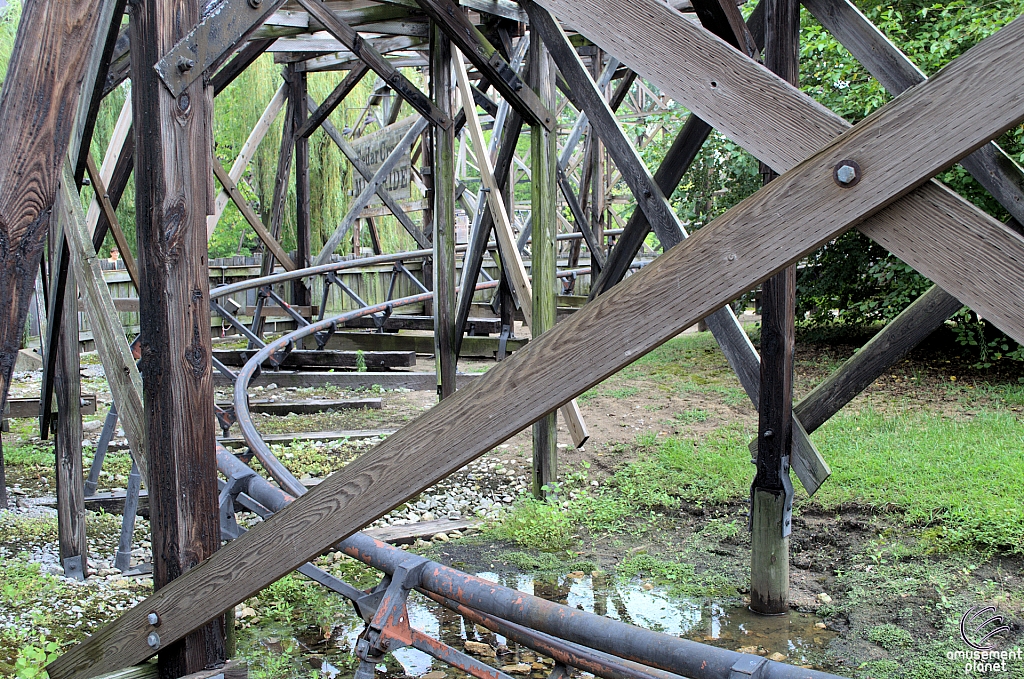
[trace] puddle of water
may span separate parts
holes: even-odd
[[[793,611],[783,616],[770,617],[758,616],[741,606],[702,602],[672,595],[663,587],[645,588],[640,581],[618,582],[611,578],[586,576],[582,578],[537,578],[529,574],[499,574],[482,572],[479,577],[547,599],[649,629],[729,649],[769,656],[778,652],[791,664],[814,664],[815,651],[822,651],[835,636],[836,632],[816,627],[820,620],[817,616]],[[294,676],[309,676],[310,669],[329,679],[347,679],[354,674],[355,662],[353,650],[364,623],[353,612],[346,615],[329,630],[313,627],[298,630],[282,627],[262,627],[257,634],[260,644],[273,653],[292,656],[304,668]],[[466,624],[464,618],[413,592],[409,599],[408,610],[412,626],[461,651],[466,640],[486,642],[500,649],[506,645],[506,639],[481,628]],[[405,648],[394,651],[378,669],[393,677],[420,677],[430,672],[443,671],[450,678],[469,676],[415,649]],[[540,660],[528,649],[509,644],[507,653],[495,658],[477,658],[497,667],[522,662],[530,663]],[[547,676],[546,670],[532,674],[538,678]]]

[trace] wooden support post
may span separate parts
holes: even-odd
[[[0,296],[5,302],[0,328],[0,409],[6,399],[43,250],[48,220],[46,212],[52,205],[74,125],[73,113],[89,63],[89,55],[94,46],[101,9],[97,4],[40,0],[25,4],[0,97],[0,157],[5,159],[0,171],[0,228],[4,235],[4,244],[0,251]]]
[[[79,347],[78,298],[74,272],[69,270],[63,304],[63,320],[56,350],[57,354],[54,377],[58,414],[55,441],[56,469],[56,488],[58,523],[58,538],[61,563],[67,577],[82,580],[88,576],[88,545],[86,537],[82,451],[81,393]],[[64,235],[59,214],[51,215],[50,252],[55,252],[64,244]],[[49,402],[43,406],[49,408]]]
[[[131,27],[133,117],[135,124],[137,158],[136,169],[137,232],[139,253],[142,368],[149,468],[149,487],[155,588],[159,590],[213,554],[220,546],[213,387],[209,325],[209,277],[207,267],[207,216],[215,210],[211,167],[213,90],[200,78],[175,98],[163,84],[153,66],[200,18],[205,4],[199,0],[168,3],[161,0],[139,0],[133,6]],[[180,640],[158,640],[165,628],[148,625],[152,649],[159,651],[160,676],[171,679],[224,662],[223,606],[210,619]]]
[[[557,131],[551,132],[541,125],[531,125],[531,157],[532,257],[531,262],[533,309],[531,332],[534,339],[554,327],[556,320],[557,216]],[[534,496],[540,500],[553,494],[557,477],[557,412],[552,411],[533,424],[533,453],[532,486]],[[545,108],[554,109],[554,79],[550,55],[541,40],[532,40],[529,46],[529,86],[535,89],[539,100]]]
[[[1018,97],[1024,83],[1020,54],[1024,48],[1024,20],[1016,20],[960,56],[938,76],[899,97],[697,232],[693,237],[533,342],[510,361],[479,377],[472,388],[461,390],[334,474],[286,508],[213,555],[209,561],[124,614],[46,667],[51,679],[91,676],[139,662],[155,653],[147,643],[146,616],[153,610],[162,613],[161,637],[170,643],[233,606],[512,436],[557,406],[580,394],[762,281],[849,229],[868,223],[891,239],[903,239],[907,221],[894,228],[883,216],[908,203],[920,203],[927,177],[1024,120]],[[978,216],[971,227],[980,229],[958,239],[960,255],[942,263],[954,271],[976,266],[975,275],[964,287],[973,297],[994,298],[986,307],[1024,305],[1024,280],[1005,271],[1024,257],[1024,240],[993,220]],[[659,49],[683,33],[696,42],[702,32],[656,0],[601,3],[599,15],[591,2],[584,8],[564,0],[574,24],[603,39],[632,31],[628,13],[638,6],[673,29],[650,32],[642,47],[670,60],[673,54]],[[886,163],[889,170],[847,189],[837,186],[830,171],[836,160],[856,154],[866,167]],[[756,92],[761,93],[777,81],[760,66],[735,53],[737,70],[758,73]],[[727,60],[735,48],[713,41],[706,52]],[[1004,312],[1010,331],[1024,341],[1022,321]],[[645,329],[630,335],[626,351],[619,340],[623,327]],[[690,74],[674,69],[663,90]],[[927,254],[940,248],[935,239],[919,241]],[[975,114],[957,115],[966,104]],[[936,229],[937,220],[926,219],[927,228]],[[494,412],[494,417],[478,418],[480,411]],[[790,97],[802,96],[789,86]]]
[[[789,536],[791,524],[792,485],[788,483],[793,439],[792,413],[796,272],[794,265],[762,283],[761,364],[757,470],[751,492],[751,611],[770,615],[786,613],[789,606]],[[765,66],[796,86],[799,78],[799,22],[800,6],[798,0],[765,0]],[[775,179],[771,169],[763,166],[765,184]]]
[[[435,358],[439,398],[446,398],[456,391],[456,365],[455,328],[456,308],[455,218],[455,132],[453,126],[448,128],[433,127],[433,163],[434,229],[433,233],[434,295],[433,314],[434,318]],[[453,115],[453,100],[452,55],[450,38],[432,21],[431,86],[435,107],[450,119]],[[474,106],[473,101],[467,101],[463,106]]]
[[[305,72],[296,70],[294,65],[289,65],[289,98],[294,104],[291,108],[293,118],[291,127],[294,132],[296,188],[296,264],[300,269],[310,266],[311,255],[310,251],[311,227],[309,143],[308,138],[296,133],[303,128],[307,119],[307,107],[301,104],[307,100],[307,76]],[[311,302],[310,290],[302,279],[296,279],[292,285],[292,304],[298,306],[309,306]]]

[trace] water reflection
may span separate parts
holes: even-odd
[[[819,619],[815,615],[793,612],[781,617],[758,617],[741,606],[713,602],[709,603],[670,594],[668,589],[635,581],[621,582],[607,577],[576,574],[554,578],[541,578],[521,573],[499,574],[483,571],[478,577],[579,609],[657,631],[734,650],[770,656],[795,664],[814,664],[813,652],[824,648],[835,636],[834,632],[818,627]],[[336,622],[333,629],[309,628],[300,631],[267,626],[259,631],[259,643],[275,653],[292,655],[305,669],[294,676],[308,676],[309,667],[329,679],[347,679],[355,673],[354,647],[364,624],[352,611]],[[543,659],[482,627],[467,623],[463,618],[415,592],[409,597],[408,610],[412,626],[460,651],[468,640],[486,643],[497,652],[495,657],[477,657],[496,668],[521,663],[534,664],[529,673],[536,679],[547,676],[549,668],[535,664]],[[457,679],[468,676],[416,649],[404,648],[391,653],[377,669],[391,677],[422,677],[427,674],[429,679]]]

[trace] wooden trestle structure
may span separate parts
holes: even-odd
[[[98,0],[94,2],[26,1],[0,104],[0,298],[11,300],[0,328],[0,385],[5,400],[47,237],[44,405],[56,391],[60,415],[55,425],[43,407],[42,427],[56,431],[62,555],[66,571],[85,575],[76,301],[80,294],[141,481],[149,489],[156,594],[50,664],[51,678],[86,677],[132,665],[159,652],[162,676],[178,677],[224,661],[222,613],[526,427],[533,426],[537,493],[556,476],[555,413],[561,408],[577,443],[587,437],[574,397],[703,318],[760,412],[753,504],[752,606],[765,613],[787,608],[790,467],[811,494],[831,472],[807,436],[964,304],[1024,343],[1024,172],[991,141],[1024,119],[1024,20],[1017,19],[927,80],[848,0],[803,0],[803,4],[893,95],[901,95],[854,127],[797,90],[800,5],[794,0],[762,0],[745,22],[735,0],[245,0]],[[421,285],[432,302],[437,382],[441,403],[254,529],[221,546],[213,392],[207,241],[228,201],[234,201],[265,247],[265,276],[279,266],[292,281],[291,304],[315,310],[313,283],[343,239],[365,222],[380,255],[373,223],[363,211],[375,195],[428,255],[433,272]],[[936,285],[801,402],[792,404],[793,264],[854,227],[934,281]],[[758,157],[773,181],[690,238],[667,200],[714,128]],[[501,266],[502,323],[510,323],[514,299],[534,333],[529,346],[456,392],[456,360],[490,236]],[[212,157],[212,99],[268,49],[282,65],[284,82],[229,171]],[[310,249],[309,136],[323,128],[364,180],[349,212],[318,254]],[[416,112],[399,144],[372,169],[328,116],[371,70],[380,83],[371,114],[384,126],[398,121],[403,107]],[[634,87],[650,94],[651,85],[692,112],[653,175],[616,116]],[[578,233],[591,258],[591,302],[555,325],[557,236],[563,223]],[[268,225],[247,205],[238,186],[256,146],[283,110],[285,129]],[[140,297],[141,338],[129,347],[95,254],[109,231],[119,245]],[[521,259],[510,188],[527,169],[515,154],[523,126],[530,128],[530,202],[532,281]],[[930,178],[958,161],[1013,215],[1001,224]],[[102,165],[88,154],[101,99],[130,76],[131,96]],[[421,139],[416,180],[424,191],[421,220],[389,192],[385,183],[411,145]],[[727,303],[765,282],[764,354],[759,357]],[[611,247],[605,245],[610,187],[621,180],[638,206]],[[114,211],[134,173],[139,260],[133,261]],[[288,254],[280,244],[293,163],[297,201],[297,251]],[[347,71],[325,102],[307,93],[308,72]],[[634,276],[624,278],[651,231],[667,252]],[[482,186],[474,205],[459,177],[468,138]],[[456,205],[475,217],[457,281]],[[97,197],[83,212],[78,192],[88,175]],[[579,111],[567,139],[558,123]],[[570,269],[579,263],[580,240],[570,250]],[[478,107],[492,119],[488,141]]]

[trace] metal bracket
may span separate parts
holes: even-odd
[[[516,72],[502,57],[499,52],[495,51],[491,56],[488,62],[496,71],[499,76],[516,92],[520,91],[524,85]]]
[[[237,497],[248,488],[249,480],[252,476],[256,476],[256,471],[247,468],[245,472],[230,477],[226,482],[222,482],[218,499],[220,526],[221,532],[225,539],[236,539],[244,530],[238,526],[235,515],[234,505]]]
[[[72,578],[81,581],[85,581],[84,566],[84,557],[80,555],[76,556],[70,557],[64,559],[62,564],[64,569],[65,577]]]
[[[227,59],[237,46],[256,30],[283,4],[285,0],[223,0],[205,14],[196,26],[182,39],[170,49],[154,67],[164,84],[175,97],[179,96],[193,83],[206,73],[217,67]]]
[[[498,340],[498,347],[496,359],[499,362],[505,359],[507,352],[506,348],[507,346],[507,342],[511,337],[511,326],[507,324],[503,324],[501,330]]]
[[[729,679],[763,679],[768,662],[767,658],[762,657],[750,654],[743,654],[730,669]]]

